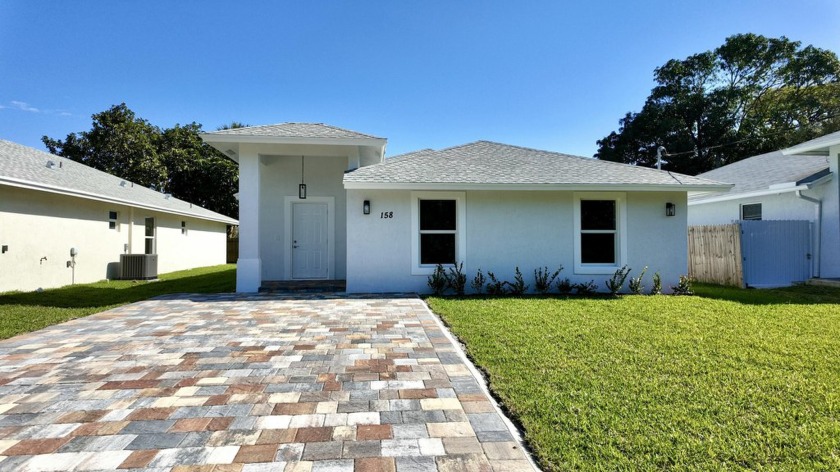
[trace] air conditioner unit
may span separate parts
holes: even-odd
[[[120,278],[126,280],[145,280],[156,279],[158,275],[158,254],[153,254],[149,255],[145,254],[120,254]]]

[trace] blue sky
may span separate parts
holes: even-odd
[[[209,131],[234,120],[254,125],[291,121],[322,122],[388,138],[388,156],[423,148],[441,148],[482,139],[588,156],[597,151],[595,141],[612,131],[626,112],[639,110],[652,87],[652,70],[664,62],[717,47],[731,34],[750,32],[776,37],[781,35],[840,53],[840,2],[829,0],[584,1],[303,1],[71,1],[1,0],[0,5],[0,138],[43,149],[40,136],[60,137],[90,128],[91,115],[123,101],[140,116],[162,127],[196,121]]]

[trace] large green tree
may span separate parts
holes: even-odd
[[[656,85],[640,111],[626,114],[619,122],[620,128],[597,142],[599,148],[595,156],[599,159],[655,167],[658,147],[664,146],[667,152],[665,169],[694,175],[754,155],[782,148],[840,129],[840,61],[835,53],[784,38],[769,38],[753,34],[741,34],[727,38],[724,44],[714,50],[696,54],[682,60],[671,60],[654,71]]]
[[[50,152],[71,159],[130,181],[162,192],[169,193],[178,198],[234,218],[238,218],[238,202],[234,196],[238,187],[238,169],[235,163],[200,139],[201,125],[194,123],[162,129],[137,116],[123,103],[93,115],[92,130],[68,134],[64,141],[43,136],[42,140]]]

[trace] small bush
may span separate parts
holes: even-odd
[[[504,281],[500,281],[496,278],[494,273],[489,270],[487,274],[489,281],[486,286],[487,293],[490,295],[502,295],[506,293],[506,286],[510,284]]]
[[[434,295],[438,296],[443,295],[449,283],[447,275],[445,270],[441,264],[438,264],[435,268],[433,274],[428,277],[427,283]]]
[[[642,280],[648,268],[646,265],[642,270],[638,277],[630,278],[629,285],[630,292],[636,295],[642,294],[644,287],[642,283]]]
[[[652,285],[653,283],[650,293],[652,295],[660,295],[661,293],[661,277],[658,271],[653,274]]]
[[[453,289],[458,296],[462,296],[465,294],[466,280],[466,275],[463,271],[463,261],[449,269],[449,274],[447,278],[448,286]]]
[[[524,278],[518,266],[515,269],[514,283],[506,282],[505,283],[509,288],[511,294],[516,295],[521,295],[528,291],[529,286],[525,284]]]
[[[671,286],[672,291],[674,295],[692,295],[694,294],[692,286],[693,279],[687,275],[681,275],[677,286]]]
[[[559,293],[563,295],[567,295],[571,293],[574,287],[569,278],[565,278],[558,281],[556,286]]]
[[[547,267],[541,268],[534,271],[535,281],[535,290],[541,294],[545,294],[549,292],[555,280],[563,269],[562,264],[559,269],[552,273],[550,273]]]
[[[617,296],[618,293],[622,288],[628,276],[631,269],[626,265],[615,271],[615,272],[611,278],[605,281],[605,284],[609,291],[612,296]]]
[[[481,294],[484,292],[484,288],[486,283],[486,278],[482,272],[480,268],[479,268],[476,275],[473,279],[471,283],[471,287],[477,294]]]
[[[573,287],[577,295],[589,295],[594,294],[597,289],[597,283],[596,285],[593,279],[591,281],[583,283],[574,284]]]

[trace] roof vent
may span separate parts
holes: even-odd
[[[125,187],[127,184],[125,180],[121,180],[119,184],[121,187]]]
[[[53,169],[55,166],[56,165],[54,161],[50,160],[48,160],[46,164],[46,167],[50,169]]]
[[[169,199],[170,199],[172,195],[169,193],[165,193],[164,196],[164,198],[168,200]]]

